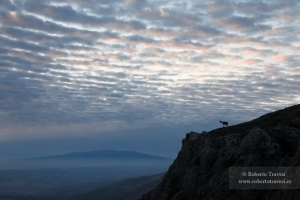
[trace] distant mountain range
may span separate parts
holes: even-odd
[[[105,150],[100,150],[98,151],[78,152],[74,153],[70,153],[59,155],[55,155],[39,157],[31,158],[29,159],[34,160],[51,160],[56,159],[54,160],[60,159],[64,159],[62,160],[69,159],[87,159],[96,160],[94,159],[101,160],[148,160],[167,161],[171,162],[174,160],[169,158],[164,157],[151,155],[138,152],[130,151],[125,151]]]
[[[165,166],[169,167],[174,160],[174,159],[158,156],[146,154],[138,152],[130,151],[103,150],[102,150],[97,151],[79,152],[58,155],[53,155],[12,160],[9,164],[10,168],[8,169],[28,169],[51,168],[65,168],[74,167],[78,168],[85,167],[111,166],[118,166],[122,165],[139,166],[147,165],[160,166]]]

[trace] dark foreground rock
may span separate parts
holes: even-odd
[[[229,189],[229,167],[236,167],[300,167],[300,104],[274,112],[270,113],[254,120],[234,126],[214,130],[207,133],[204,132],[200,134],[195,132],[188,133],[182,143],[182,147],[176,159],[170,167],[160,184],[153,190],[143,195],[141,200],[161,200],[168,199],[177,200],[212,199],[210,200],[227,199],[233,200],[242,199],[264,199],[268,200],[281,199],[291,200],[300,199],[300,190],[260,189],[251,189],[245,190]]]

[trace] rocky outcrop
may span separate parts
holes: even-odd
[[[192,132],[187,134],[185,139],[182,140],[182,147],[176,159],[170,167],[160,184],[153,190],[143,195],[142,200],[160,200],[168,199],[177,200],[210,199],[214,200],[223,199],[289,199],[300,199],[300,190],[245,190],[229,189],[229,167],[268,167],[287,166],[300,167],[300,105],[296,105],[276,112],[270,113],[252,121],[227,128],[220,128],[207,133],[206,132],[200,133]]]

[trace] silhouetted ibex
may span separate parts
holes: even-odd
[[[226,127],[224,126],[228,127],[228,122],[222,121],[219,122],[223,124],[223,127]]]

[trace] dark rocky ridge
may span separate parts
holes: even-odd
[[[229,167],[257,167],[261,166],[268,167],[282,167],[286,166],[293,167],[300,167],[300,104],[264,115],[254,120],[226,128],[221,128],[208,132],[204,132],[200,134],[195,132],[188,133],[182,143],[182,147],[177,157],[165,175],[161,183],[153,190],[143,195],[142,200],[161,200],[166,199],[179,200],[210,199],[215,200],[222,199],[230,199],[234,200],[239,199],[284,199],[289,200],[300,199],[300,190],[268,190],[264,189],[256,190],[243,190],[229,189]]]

